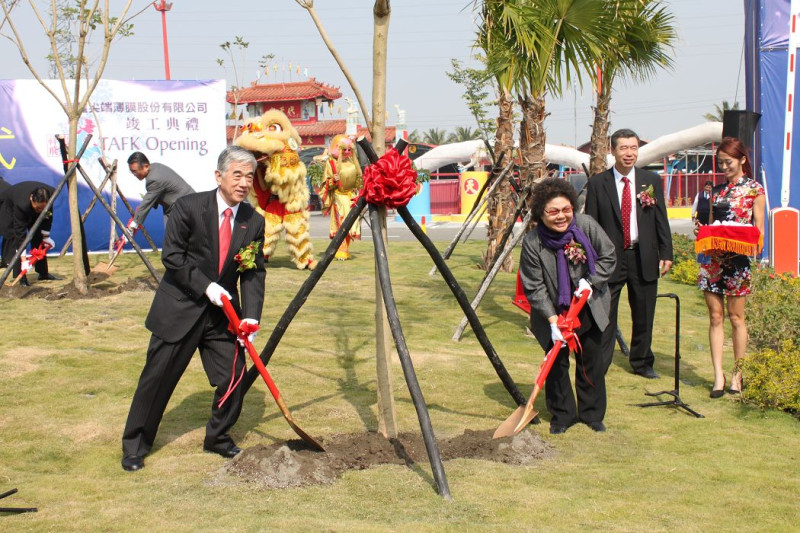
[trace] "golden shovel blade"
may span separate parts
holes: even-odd
[[[533,408],[535,400],[541,388],[536,383],[528,401],[525,406],[520,406],[499,426],[493,435],[493,438],[499,438],[513,436],[520,432],[523,429],[538,415],[538,411]]]

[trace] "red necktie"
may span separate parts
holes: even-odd
[[[231,226],[230,221],[232,213],[232,209],[228,208],[223,213],[224,218],[219,230],[219,273],[221,274],[230,246],[231,236]]]
[[[632,207],[631,203],[630,186],[630,180],[626,177],[621,177],[624,184],[622,192],[621,206],[622,224],[624,239],[624,248],[629,248],[631,244],[630,225],[631,211]]]

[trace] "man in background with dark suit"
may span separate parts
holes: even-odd
[[[31,181],[25,181],[6,187],[0,194],[0,234],[3,238],[2,253],[2,262],[5,266],[10,262],[24,241],[30,229],[43,211],[54,192],[54,188],[41,182]],[[56,245],[50,237],[50,233],[52,221],[52,212],[48,213],[33,236],[30,242],[31,248],[37,248],[42,242],[49,244],[52,249]],[[34,268],[38,274],[39,280],[52,280],[61,279],[49,273],[46,256],[35,263]],[[15,278],[19,275],[23,267],[19,260],[13,266],[12,274]],[[29,286],[27,276],[23,276],[19,283],[24,286]]]
[[[143,223],[151,208],[161,205],[164,211],[164,225],[166,226],[171,208],[177,199],[188,194],[195,192],[185,180],[168,166],[158,163],[150,163],[147,157],[142,152],[133,152],[128,159],[129,171],[139,180],[145,180],[146,192],[131,221],[128,225],[128,230],[134,230]]]
[[[235,386],[244,369],[244,356],[236,356],[237,349],[236,337],[228,331],[228,321],[221,308],[223,294],[232,302],[243,322],[258,323],[263,308],[265,276],[263,251],[264,219],[245,200],[253,183],[256,161],[249,151],[232,145],[220,154],[216,172],[217,190],[182,196],[173,206],[167,227],[162,254],[162,261],[166,270],[157,290],[145,324],[152,333],[144,367],[133,399],[122,439],[123,454],[122,467],[127,471],[136,471],[144,467],[143,457],[151,451],[162,416],[174,389],[197,348],[211,385],[216,388],[203,447],[207,451],[229,458],[241,452],[228,433],[240,415],[244,389]],[[235,257],[240,249],[255,242],[257,252],[254,261],[237,263]],[[237,289],[237,281],[241,289],[241,301]],[[226,396],[225,402],[220,406],[220,400]]]
[[[596,219],[614,243],[617,259],[616,268],[609,281],[611,294],[610,327],[616,332],[619,300],[622,288],[627,286],[632,318],[632,329],[629,360],[634,373],[651,380],[659,377],[653,368],[654,356],[651,347],[658,279],[668,271],[672,264],[673,254],[671,235],[660,177],[647,170],[635,168],[640,141],[636,133],[628,129],[621,129],[611,135],[611,152],[616,162],[612,168],[588,179],[585,213]],[[615,335],[609,335],[606,349],[609,360],[614,349]]]

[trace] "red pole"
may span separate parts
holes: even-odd
[[[172,6],[172,3],[167,3],[166,0],[154,1],[153,4],[154,8],[162,14],[162,27],[165,68],[165,76],[166,80],[170,80],[170,72],[169,59],[168,44],[166,20],[166,12],[170,10]]]

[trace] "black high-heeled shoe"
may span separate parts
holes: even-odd
[[[710,398],[715,399],[721,398],[725,393],[725,388],[727,381],[727,380],[726,376],[722,376],[724,377],[723,386],[719,389],[712,389],[709,395]]]

